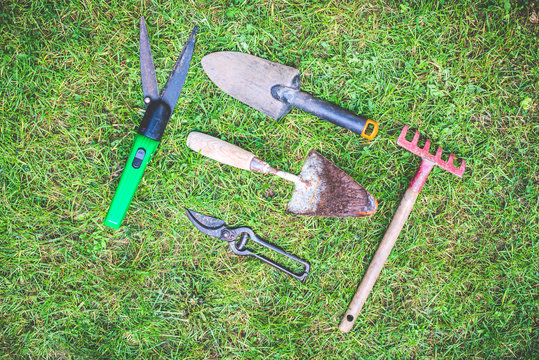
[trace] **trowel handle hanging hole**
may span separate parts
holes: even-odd
[[[352,322],[354,320],[354,316],[352,315],[347,315],[347,318],[346,316],[347,321]]]
[[[365,139],[371,140],[377,135],[378,129],[378,123],[369,119],[367,119],[365,125],[361,134]]]

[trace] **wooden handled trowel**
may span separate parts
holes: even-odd
[[[201,62],[206,73],[215,84],[229,95],[277,120],[289,113],[293,106],[354,132],[370,140],[376,136],[378,129],[378,124],[371,120],[355,114],[336,105],[314,97],[300,90],[300,75],[297,69],[247,54],[238,52],[217,52],[204,56]]]
[[[373,215],[377,209],[377,202],[373,196],[347,174],[316,151],[311,150],[306,159],[298,176],[275,169],[265,162],[259,159],[253,154],[232,144],[205,134],[197,132],[191,132],[187,139],[187,144],[191,149],[219,162],[242,169],[264,173],[270,173],[295,183],[295,188],[287,208],[290,213],[301,215],[337,217],[364,217]]]

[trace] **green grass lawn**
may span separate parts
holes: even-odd
[[[539,9],[530,1],[424,1],[422,6],[389,1],[89,1],[63,2],[7,0],[0,7],[0,359],[242,358],[246,359],[421,358],[539,358],[539,225],[539,65],[538,26],[529,19]],[[224,50],[241,51],[298,68],[304,90],[380,122],[380,134],[372,142],[296,109],[277,122],[223,93],[206,76],[199,62],[205,54]],[[365,219],[313,218],[290,215],[284,210],[294,188],[285,180],[223,166],[191,151],[184,145],[188,133],[197,130],[246,148],[276,167],[297,174],[308,151],[315,148],[367,188],[379,201],[378,213]],[[159,82],[162,88],[194,24],[201,26],[188,78],[161,144],[147,170],[122,227],[117,232],[102,225],[144,110],[138,56],[138,22],[141,15],[146,17]],[[438,168],[432,172],[352,332],[341,334],[337,326],[421,160],[395,144],[399,133],[407,123],[445,149],[457,153],[469,164],[462,180]],[[188,221],[184,208],[219,217],[231,225],[252,227],[258,235],[311,262],[312,272],[306,284],[291,279],[255,259],[233,256],[226,243],[199,233]]]

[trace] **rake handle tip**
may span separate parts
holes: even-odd
[[[418,196],[418,193],[409,188],[406,192],[376,252],[343,317],[339,325],[339,330],[344,333],[350,332],[363,306],[383,268],[386,261],[402,229],[412,210]]]

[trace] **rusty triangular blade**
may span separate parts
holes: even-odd
[[[377,202],[375,198],[351,177],[318,152],[311,150],[306,159],[299,176],[307,185],[296,185],[287,210],[292,213],[300,215],[338,217],[364,217],[373,215],[377,209]]]

